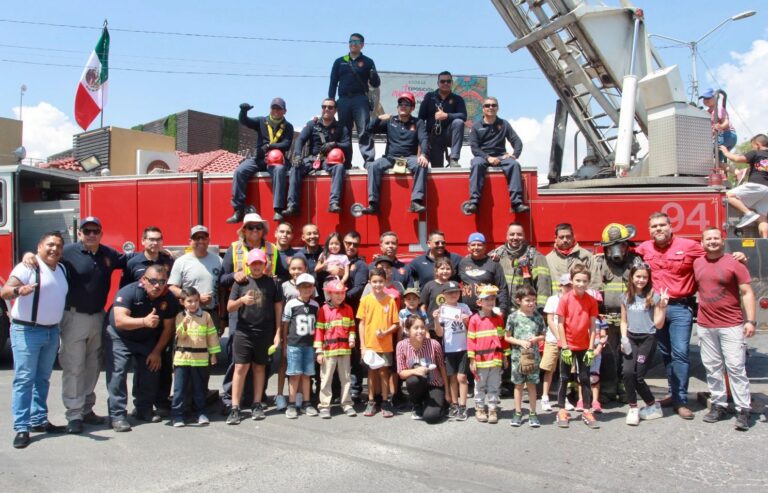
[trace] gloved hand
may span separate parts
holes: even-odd
[[[595,358],[594,350],[590,349],[586,351],[584,358],[584,362],[587,366],[591,365]]]
[[[251,109],[253,109],[253,106],[248,103],[243,103],[238,107],[243,110],[248,111]]]
[[[564,363],[568,365],[571,365],[573,360],[573,355],[571,351],[568,347],[564,347],[561,351],[561,358]]]
[[[324,144],[320,147],[320,152],[324,154],[328,154],[335,146],[336,148],[336,143],[334,142],[328,142]]]
[[[632,350],[628,337],[624,336],[625,337],[621,337],[621,352],[626,355],[628,356],[632,354]]]

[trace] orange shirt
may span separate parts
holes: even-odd
[[[385,295],[381,300],[377,300],[374,294],[370,293],[362,298],[358,308],[356,317],[362,321],[364,330],[362,335],[364,344],[366,348],[381,353],[394,352],[391,334],[380,338],[376,336],[377,331],[386,329],[399,322],[397,305],[394,299],[390,295]]]

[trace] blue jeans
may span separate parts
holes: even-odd
[[[737,134],[733,131],[724,131],[718,133],[717,138],[717,145],[724,145],[728,150],[732,150],[735,146],[737,142]],[[727,162],[727,160],[722,152],[718,150],[719,159],[721,163]]]
[[[668,390],[674,405],[686,405],[688,401],[689,363],[689,348],[692,329],[692,308],[682,304],[670,304],[667,309],[666,320],[663,329],[657,331],[656,335],[658,343],[658,349],[662,357],[666,370],[668,382]]]
[[[276,210],[281,210],[285,208],[286,197],[288,182],[288,176],[290,169],[290,165],[276,166],[267,166],[263,160],[257,160],[253,158],[247,158],[240,163],[234,172],[232,186],[232,199],[231,204],[234,210],[243,211],[246,206],[247,190],[248,182],[256,173],[265,171],[269,173],[272,179],[273,197],[273,208]],[[256,203],[255,198],[251,202]]]
[[[289,346],[287,348],[287,364],[286,375],[291,376],[304,375],[311,376],[315,375],[315,349],[311,346]]]
[[[351,138],[353,123],[358,133],[358,138],[359,150],[365,162],[370,162],[374,160],[375,156],[374,142],[366,131],[368,125],[370,120],[370,108],[368,98],[365,94],[348,96],[340,96],[337,101],[338,111],[338,119],[340,124],[347,128],[348,132]],[[345,164],[351,165],[353,152],[347,153]]]
[[[198,417],[202,414],[205,414],[206,404],[207,384],[209,367],[176,366],[174,372],[174,384],[172,406],[172,415],[173,419],[183,419],[184,403],[186,395],[190,395],[188,390],[191,390],[191,398],[194,409]]]
[[[60,331],[59,327],[51,328],[43,328],[12,324],[10,330],[10,335],[14,364],[14,372],[12,400],[12,408],[14,432],[27,432],[31,426],[44,425],[48,418],[47,400],[49,389],[49,382],[58,350]]]
[[[135,341],[122,338],[113,327],[107,326],[105,340],[105,366],[107,383],[109,416],[112,420],[125,419],[127,414],[127,380],[130,363],[133,362],[134,373],[132,393],[136,410],[141,414],[152,415],[159,379],[159,372],[149,370],[146,359],[155,347],[157,340]]]

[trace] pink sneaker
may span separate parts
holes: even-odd
[[[602,413],[603,411],[602,405],[601,405],[599,401],[593,401],[591,408],[592,413]]]
[[[581,400],[580,398],[577,402],[575,409],[576,411],[580,411],[579,412],[584,410],[584,406],[582,398]]]

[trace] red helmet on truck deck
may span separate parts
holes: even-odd
[[[344,164],[345,159],[345,155],[343,151],[339,148],[333,148],[328,154],[326,158],[326,164],[331,165]]]
[[[266,158],[266,164],[269,166],[281,166],[285,164],[284,160],[284,156],[283,152],[277,149],[272,149],[267,153]]]

